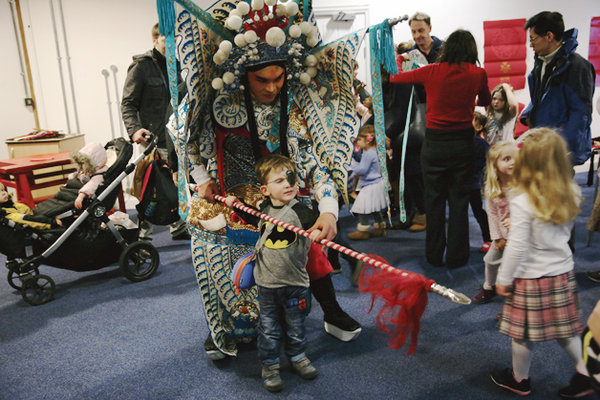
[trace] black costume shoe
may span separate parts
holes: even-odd
[[[356,338],[360,333],[362,329],[359,323],[342,310],[337,301],[334,288],[329,273],[325,277],[310,282],[310,288],[312,293],[323,309],[324,315],[324,327],[326,332],[342,341],[347,342]]]
[[[220,351],[214,343],[214,342],[210,333],[209,334],[207,338],[204,343],[204,348],[206,353],[212,361],[220,360],[226,357],[226,354]]]
[[[187,231],[184,231],[182,232],[172,236],[172,240],[178,241],[179,240],[191,240],[191,236],[190,235]]]

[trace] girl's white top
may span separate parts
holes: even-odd
[[[556,276],[570,271],[574,268],[573,256],[568,244],[574,224],[574,220],[561,225],[542,221],[534,216],[533,208],[526,193],[521,193],[510,199],[510,212],[511,224],[507,242],[497,279],[497,283],[506,286],[510,286],[515,278],[533,279],[548,276]]]

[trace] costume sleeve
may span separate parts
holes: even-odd
[[[527,256],[529,250],[530,244],[531,227],[534,216],[527,206],[528,199],[525,195],[521,195],[514,198],[510,203],[511,225],[507,241],[497,279],[497,283],[506,286],[511,286],[518,270],[522,268]]]
[[[487,74],[485,70],[481,69],[482,76],[481,79],[481,85],[480,89],[478,93],[477,106],[488,106],[491,102],[491,96],[488,84]]]
[[[122,118],[130,139],[135,132],[143,127],[139,118],[139,110],[144,87],[143,82],[143,72],[141,69],[140,63],[134,62],[129,68],[127,74],[123,90],[123,95],[121,103],[121,108]]]
[[[188,161],[189,173],[192,178],[197,185],[202,185],[210,181],[211,178],[204,164],[203,159],[201,156],[198,145],[195,143],[188,143],[187,148]]]
[[[311,209],[305,205],[301,203],[296,203],[292,208],[297,215],[301,223],[301,228],[306,230],[313,226],[316,221],[318,217],[318,213],[314,210]]]
[[[261,220],[260,218],[240,209],[235,208],[235,213],[240,217],[248,224],[250,224],[258,228]],[[258,211],[263,211],[269,203],[268,199],[260,203],[260,210],[254,208],[240,200],[241,203],[248,207]]]
[[[313,150],[313,146],[312,142],[302,137],[290,138],[291,149],[298,154],[290,154],[291,158],[296,160],[297,166],[300,173],[309,183],[315,198],[318,203],[318,207],[320,214],[329,213],[333,214],[337,220],[338,214],[337,190],[333,180],[326,169],[319,164]]]

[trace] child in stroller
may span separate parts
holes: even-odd
[[[10,218],[0,217],[0,251],[7,256],[8,281],[11,286],[19,291],[26,302],[33,305],[42,304],[51,300],[55,291],[54,281],[48,276],[39,274],[39,265],[43,263],[54,267],[76,271],[87,271],[99,269],[118,261],[120,269],[129,280],[136,282],[150,278],[158,268],[159,260],[158,252],[151,243],[137,241],[138,228],[126,229],[113,223],[106,212],[113,207],[120,188],[120,184],[127,175],[134,171],[135,167],[155,146],[155,141],[129,165],[132,154],[132,145],[123,139],[117,139],[106,144],[106,149],[116,152],[116,159],[110,167],[106,166],[106,153],[100,144],[87,145],[78,152],[73,153],[72,157],[79,167],[77,171],[60,190],[55,197],[37,205],[33,210],[32,216],[24,219],[37,219],[46,223],[42,226],[32,226]],[[62,220],[62,226],[52,222],[56,218]]]

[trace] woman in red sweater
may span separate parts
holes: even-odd
[[[430,64],[415,70],[401,72],[391,78],[391,82],[404,84],[411,83],[423,84],[427,93],[426,134],[421,153],[421,161],[424,180],[426,217],[427,221],[426,236],[426,257],[428,262],[435,266],[460,267],[468,262],[470,250],[469,241],[468,209],[469,199],[469,184],[474,162],[474,149],[472,119],[476,97],[478,106],[487,106],[491,99],[485,70],[475,65],[479,63],[475,39],[469,31],[457,30],[450,35],[444,44],[438,57],[438,63]],[[448,232],[446,241],[446,202],[449,207]],[[397,60],[400,69],[403,58],[401,54]],[[446,255],[445,265],[443,259],[445,249]]]

